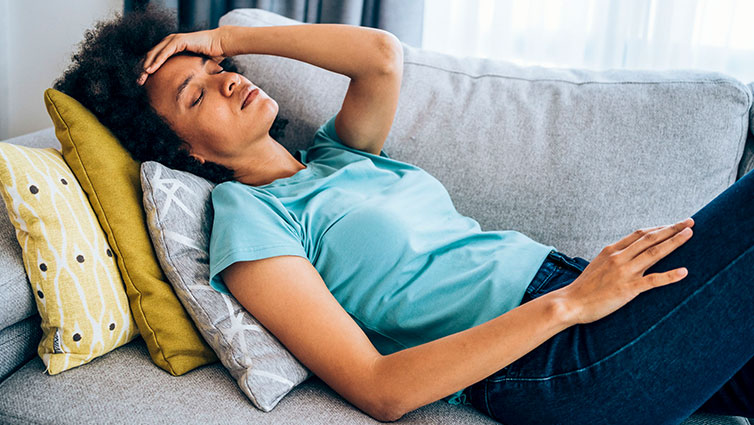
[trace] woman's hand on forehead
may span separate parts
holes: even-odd
[[[143,67],[144,71],[137,80],[138,85],[144,85],[149,75],[155,72],[172,56],[178,53],[186,51],[208,56],[213,60],[219,63],[225,58],[225,53],[222,46],[222,40],[224,33],[221,27],[215,29],[199,31],[188,33],[177,33],[168,35],[147,53],[143,62]]]

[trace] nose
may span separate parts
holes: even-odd
[[[223,94],[228,97],[232,96],[233,92],[239,87],[240,83],[240,78],[239,74],[231,72],[223,72],[221,75],[224,77],[221,81],[221,89]]]

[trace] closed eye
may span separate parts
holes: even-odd
[[[202,88],[202,90],[199,97],[192,103],[191,107],[193,107],[200,103],[200,102],[203,98],[204,94],[204,90]],[[220,69],[219,71],[214,74],[219,74],[226,71],[224,69]]]

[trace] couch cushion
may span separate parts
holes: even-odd
[[[140,337],[132,342],[85,365],[55,376],[46,376],[41,373],[44,367],[39,359],[35,358],[0,385],[0,424],[57,423],[128,423],[153,424],[188,420],[192,423],[257,424],[380,424],[355,408],[315,377],[294,388],[271,412],[265,413],[252,407],[226,370],[218,363],[201,367],[179,377],[173,377],[162,372],[150,362],[145,344]],[[406,414],[398,423],[413,424],[441,423],[464,424],[493,424],[497,423],[468,406],[454,405],[439,401]],[[745,419],[696,413],[682,425],[747,425]]]
[[[22,258],[22,251],[15,235],[15,231],[8,214],[4,202],[0,202],[0,271],[0,303],[3,307],[0,311],[0,331],[36,313],[34,301],[23,265]]]
[[[176,293],[202,334],[243,391],[256,406],[264,411],[271,411],[292,388],[311,376],[310,372],[265,328],[232,296],[214,290],[209,284],[209,247],[213,213],[210,195],[215,185],[207,180],[184,171],[174,170],[154,161],[146,161],[141,166],[141,179],[149,231],[160,263]]]
[[[22,251],[16,238],[14,228],[10,221],[4,202],[0,202],[0,271],[0,306],[0,331],[37,313],[30,287],[22,261]],[[60,148],[60,144],[55,137],[53,129],[49,128],[7,140],[4,142],[30,147],[47,147]]]
[[[404,45],[404,75],[397,113],[385,146],[391,157],[423,167],[446,186],[459,212],[478,220],[483,230],[514,229],[573,256],[591,259],[606,245],[615,242],[637,228],[668,224],[690,216],[735,181],[747,133],[752,92],[745,84],[723,74],[693,70],[661,71],[612,70],[598,71],[519,66],[509,62],[471,57],[456,57]],[[270,55],[240,55],[233,59],[240,70],[280,104],[279,114],[290,121],[283,144],[292,151],[306,146],[305,136],[339,110],[350,79],[303,62]],[[239,9],[222,16],[221,25],[260,25],[297,23],[260,9]]]
[[[16,237],[14,228],[10,221],[4,202],[0,202],[0,271],[0,318],[0,380],[34,355],[38,341],[41,336],[40,320],[22,260],[22,252]],[[53,127],[6,140],[5,142],[22,146],[43,148],[50,147],[59,149],[60,145],[55,137]],[[36,322],[36,327],[27,324]],[[33,316],[35,320],[25,320]]]
[[[42,321],[43,333],[38,352],[46,365],[48,374],[55,374],[88,362],[92,359],[132,340],[138,333],[130,311],[122,280],[103,232],[85,194],[59,150],[52,148],[30,148],[8,143],[0,143],[0,191],[22,248],[25,267]]]
[[[16,323],[0,331],[0,382],[10,375],[23,364],[27,363],[30,359],[36,355],[37,347],[42,336],[41,319],[40,315],[34,315]]]
[[[133,423],[146,424],[185,421],[189,418],[189,423],[260,424],[376,424],[380,423],[356,409],[316,378],[309,379],[289,393],[271,412],[266,413],[254,408],[240,390],[226,369],[217,363],[199,368],[179,377],[174,377],[161,372],[150,362],[144,342],[140,337],[132,342],[85,365],[54,376],[41,375],[44,368],[39,359],[34,359],[0,385],[0,423],[90,423]],[[453,406],[441,400],[408,414],[399,422],[413,424],[440,423],[469,424],[492,424],[497,423],[467,406]]]
[[[754,107],[751,107],[749,115],[749,132],[743,155],[739,167],[738,178],[742,177],[746,173],[754,168]],[[754,82],[750,82],[747,86],[752,93],[754,93]]]

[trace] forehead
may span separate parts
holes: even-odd
[[[155,88],[162,87],[172,90],[178,89],[177,87],[190,73],[195,72],[200,68],[202,61],[202,57],[185,55],[174,55],[166,60],[160,67],[160,68],[147,78],[147,83],[152,82]]]
[[[167,107],[175,104],[175,98],[178,88],[187,77],[189,75],[200,71],[203,57],[198,56],[178,54],[169,58],[161,65],[159,69],[149,76],[146,81],[145,87],[151,103],[160,110],[168,111]]]

